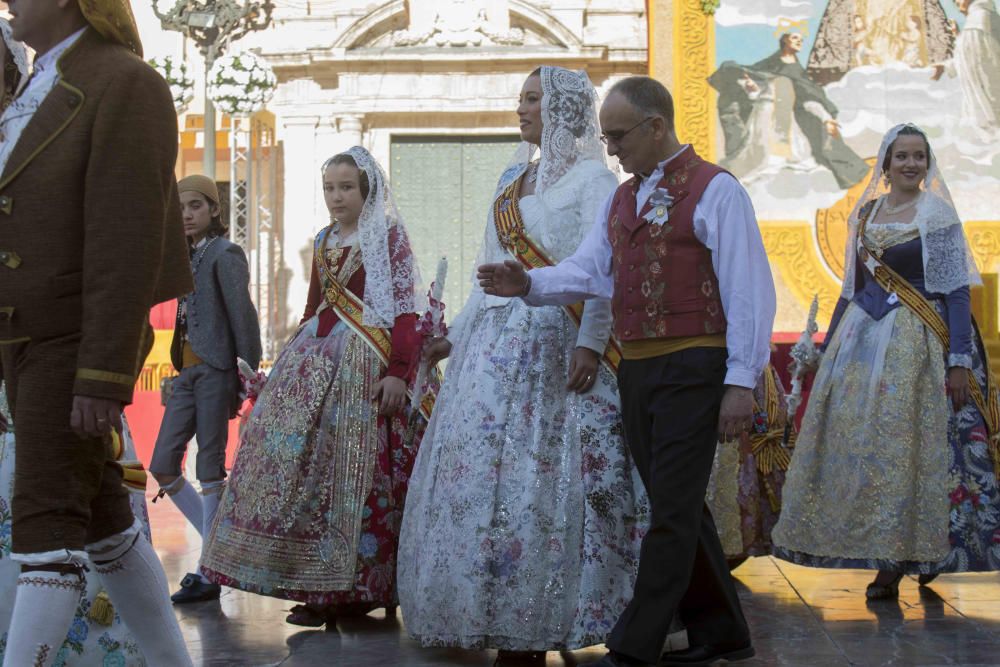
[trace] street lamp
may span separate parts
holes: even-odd
[[[174,0],[174,7],[163,13],[155,0],[152,7],[164,29],[180,32],[197,45],[205,61],[204,163],[203,168],[204,174],[215,180],[215,108],[207,93],[208,73],[217,58],[223,54],[230,44],[252,32],[266,29],[271,23],[274,6],[272,0]]]

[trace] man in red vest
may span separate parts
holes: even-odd
[[[526,272],[517,260],[479,267],[478,278],[487,294],[522,297],[530,305],[566,304],[593,297],[612,299],[615,331],[624,353],[619,375],[623,419],[630,448],[652,503],[651,525],[643,543],[634,596],[607,641],[610,652],[599,664],[603,667],[646,665],[707,665],[718,659],[738,660],[754,656],[749,633],[713,521],[704,499],[718,439],[730,441],[751,426],[753,386],[768,361],[771,329],[775,312],[775,292],[767,259],[750,199],[738,181],[723,169],[699,158],[690,145],[680,145],[675,133],[672,97],[664,86],[650,77],[631,77],[614,84],[601,110],[600,120],[607,149],[633,177],[612,194],[577,253],[555,266]],[[687,628],[689,648],[660,655],[673,616],[678,615]]]

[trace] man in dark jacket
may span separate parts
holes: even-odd
[[[31,46],[37,54],[32,78],[0,119],[0,356],[18,444],[12,512],[12,558],[22,566],[3,665],[49,665],[55,660],[75,612],[84,583],[83,566],[88,560],[151,664],[191,665],[178,625],[170,609],[162,567],[132,514],[122,472],[112,453],[112,431],[120,430],[122,407],[131,401],[135,380],[153,339],[147,318],[152,305],[185,294],[192,285],[178,210],[173,172],[177,151],[176,118],[168,85],[142,59],[137,29],[127,0],[9,0],[13,37]]]

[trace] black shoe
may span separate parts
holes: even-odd
[[[171,596],[171,601],[175,604],[189,603],[213,600],[219,599],[221,592],[221,587],[217,584],[203,582],[198,575],[189,573],[183,579],[181,583],[181,589]]]
[[[304,604],[300,604],[292,607],[289,614],[285,619],[287,623],[306,627],[321,627],[327,623],[327,614],[323,611],[317,611]]]
[[[653,667],[653,665],[627,657],[613,651],[607,654],[599,661],[592,666],[594,667]]]
[[[495,661],[492,667],[543,667],[546,663],[546,651],[519,651],[499,650]]]
[[[938,574],[922,574],[918,576],[918,584],[921,586],[927,586],[937,578]]]
[[[727,557],[727,565],[730,571],[731,572],[748,560],[748,556],[737,556],[735,557]]]
[[[751,643],[749,640],[743,642],[717,645],[699,645],[690,647],[686,649],[664,653],[657,667],[690,666],[695,665],[706,666],[711,665],[719,660],[736,661],[748,659],[756,655]]]
[[[866,589],[866,598],[869,600],[894,599],[898,598],[899,594],[899,585],[904,576],[903,573],[896,573],[893,578],[888,583],[882,584],[877,583],[877,579],[869,584]]]

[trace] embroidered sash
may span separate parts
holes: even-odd
[[[869,217],[874,207],[870,207],[861,217],[858,234],[862,247],[862,261],[881,288],[889,294],[895,293],[901,302],[915,314],[939,340],[945,353],[950,351],[950,340],[948,327],[938,311],[929,300],[893,269],[881,261],[881,253],[870,246],[865,237],[865,231]],[[1000,479],[1000,397],[985,346],[981,350],[986,376],[986,396],[970,368],[968,369],[970,392],[973,401],[984,419],[989,437],[989,448],[996,476]],[[974,317],[972,323],[979,340],[982,340]]]
[[[554,266],[555,263],[541,246],[531,239],[526,232],[519,206],[521,180],[520,176],[506,187],[494,203],[493,213],[495,229],[500,245],[511,253],[529,270],[536,268]],[[621,349],[616,339],[611,335],[601,360],[612,373],[617,374],[617,370],[622,357]],[[571,319],[579,328],[581,324],[584,310],[584,302],[580,302],[563,307]]]
[[[392,349],[391,332],[386,328],[368,326],[363,323],[364,304],[362,299],[345,287],[350,278],[362,265],[359,247],[355,245],[350,251],[339,271],[331,265],[326,255],[326,245],[329,234],[332,228],[328,228],[317,240],[315,256],[318,270],[324,285],[324,294],[326,302],[339,318],[375,352],[383,366],[388,366]],[[428,421],[436,399],[436,392],[428,391],[421,400],[420,412]],[[412,388],[407,386],[407,394],[412,401]]]

